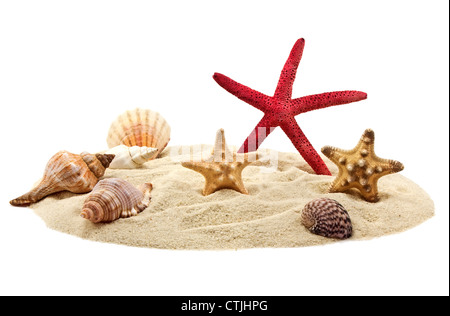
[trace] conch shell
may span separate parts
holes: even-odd
[[[83,208],[80,216],[94,223],[106,222],[110,222],[120,218],[125,218],[134,216],[141,212],[148,207],[151,199],[150,195],[152,188],[152,183],[146,183],[137,188],[128,182],[124,180],[116,178],[110,178],[99,181],[87,198],[84,203]]]
[[[86,193],[91,191],[97,183],[99,178],[103,176],[105,172],[115,155],[103,154],[91,154],[84,152],[79,155],[70,153],[66,151],[60,151],[53,156],[48,162],[44,174],[43,179],[29,192],[16,199],[9,202],[14,206],[27,206],[38,201],[51,194],[63,191],[69,191],[75,193]]]
[[[155,158],[158,150],[156,148],[146,147],[141,147],[137,146],[129,147],[124,145],[120,145],[110,149],[105,152],[107,154],[115,154],[115,157],[108,168],[115,169],[131,169],[138,168],[146,162]]]
[[[130,147],[135,146],[157,148],[157,154],[153,157],[157,157],[167,145],[170,139],[170,134],[171,128],[165,119],[157,112],[146,109],[137,108],[137,109],[127,111],[119,116],[111,125],[108,133],[107,140],[108,147],[112,148],[119,145],[124,145]]]

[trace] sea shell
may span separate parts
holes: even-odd
[[[114,154],[115,157],[108,168],[115,169],[128,169],[139,168],[143,164],[148,161],[155,158],[158,150],[156,148],[146,147],[141,147],[137,146],[129,147],[124,145],[120,145],[110,149],[105,152],[107,154]]]
[[[106,222],[110,222],[120,218],[124,218],[136,215],[144,210],[149,205],[151,197],[150,194],[152,187],[152,183],[145,183],[138,189],[128,182],[124,180],[116,178],[110,178],[99,181],[87,198],[84,203],[83,208],[80,216],[94,223]]]
[[[111,125],[107,137],[107,142],[109,149],[122,144],[130,147],[135,146],[157,148],[157,154],[155,157],[160,154],[167,145],[170,139],[170,134],[171,128],[165,119],[157,112],[146,109],[138,109],[127,111],[119,116]]]
[[[319,198],[309,202],[304,208],[301,215],[301,221],[303,225],[315,234],[326,237],[340,239],[346,239],[352,236],[352,224],[348,213],[340,203],[332,199],[326,198]]]
[[[63,191],[69,191],[75,193],[86,193],[91,191],[97,183],[99,178],[103,176],[110,163],[113,159],[115,155],[101,154],[91,154],[84,152],[79,155],[70,153],[66,151],[60,151],[53,156],[48,162],[46,166],[43,178],[31,191],[14,200],[9,203],[14,206],[27,206],[38,201],[51,194]]]

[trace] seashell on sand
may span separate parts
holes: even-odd
[[[301,221],[303,225],[313,233],[321,236],[339,239],[346,239],[352,236],[352,224],[348,213],[340,203],[332,199],[326,198],[318,198],[307,203],[304,208],[301,215]]]
[[[81,213],[81,217],[89,220],[94,223],[106,222],[110,222],[120,218],[125,218],[134,216],[141,212],[148,207],[151,199],[150,195],[152,188],[152,183],[146,183],[137,188],[128,182],[124,180],[116,178],[110,178],[99,181],[85,201]]]
[[[84,152],[79,155],[70,153],[66,151],[60,151],[53,156],[47,163],[42,180],[29,192],[16,199],[9,202],[14,206],[27,206],[38,201],[51,194],[63,191],[69,191],[75,193],[86,193],[91,191],[97,183],[99,178],[103,176],[106,170],[113,159],[115,155],[103,154],[91,154]]]
[[[105,152],[107,154],[114,154],[115,157],[108,168],[115,169],[129,169],[138,168],[142,166],[146,162],[155,158],[157,154],[157,148],[146,147],[142,147],[136,146],[130,147],[123,145],[119,145],[110,149]]]
[[[155,159],[167,145],[170,139],[170,126],[164,118],[157,112],[146,109],[137,108],[137,109],[127,111],[119,116],[117,118],[111,125],[107,137],[107,143],[110,148],[120,145],[125,145],[129,147],[135,146],[157,148],[157,153]]]

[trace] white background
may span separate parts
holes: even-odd
[[[449,136],[449,98],[448,1],[227,1],[0,1],[0,132],[2,137],[0,227],[0,295],[330,295],[449,295],[449,289]],[[29,208],[12,208],[8,201],[26,192],[41,175],[48,158],[61,149],[77,152],[105,150],[107,129],[116,116],[128,109],[142,107],[159,111],[172,125],[171,145],[212,143],[217,129],[224,127],[228,143],[239,146],[263,114],[223,90],[212,79],[213,72],[220,72],[265,94],[273,94],[281,70],[293,44],[300,37],[305,37],[306,45],[293,90],[294,97],[336,90],[360,90],[368,93],[368,100],[300,115],[297,120],[316,149],[326,145],[352,149],[364,130],[369,127],[375,130],[377,155],[398,160],[406,165],[402,174],[422,186],[435,202],[436,216],[419,226],[403,233],[367,241],[352,241],[317,247],[292,249],[258,249],[231,251],[179,251],[144,249],[92,242],[51,230]],[[264,143],[265,147],[286,151],[296,151],[281,130],[277,129]]]

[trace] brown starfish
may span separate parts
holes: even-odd
[[[353,188],[358,189],[366,201],[375,202],[379,200],[377,186],[377,182],[382,176],[398,172],[404,169],[403,163],[393,160],[384,159],[377,157],[374,151],[374,132],[370,129],[366,129],[359,142],[355,148],[351,150],[344,150],[329,146],[322,147],[322,153],[338,166],[339,172],[330,188],[330,192],[345,192]]]
[[[230,150],[225,143],[224,130],[220,129],[217,133],[214,147],[210,157],[204,160],[196,162],[195,161],[183,162],[182,166],[193,170],[202,174],[205,179],[205,185],[203,191],[203,195],[208,195],[222,189],[232,189],[243,194],[248,194],[248,192],[244,186],[241,174],[244,168],[258,159],[257,155],[241,154],[238,155]]]

